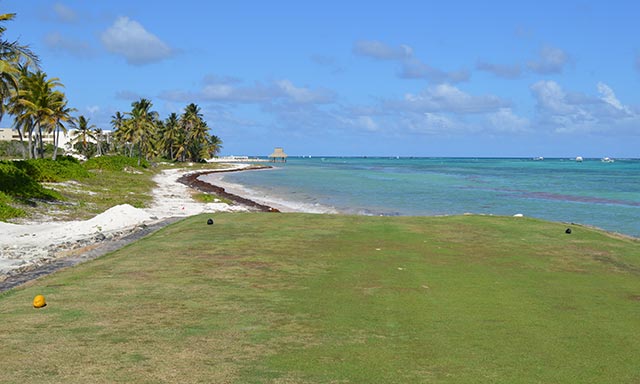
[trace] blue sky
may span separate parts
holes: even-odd
[[[109,130],[111,117],[117,111],[129,111],[131,102],[142,97],[150,98],[162,118],[192,102],[199,104],[213,133],[224,140],[223,155],[268,155],[275,146],[283,146],[290,155],[451,156],[640,157],[640,22],[640,3],[632,1],[390,1],[177,1],[20,1],[2,1],[3,13],[18,13],[15,20],[7,24],[6,37],[29,45],[41,57],[43,71],[61,80],[71,104],[98,126]]]

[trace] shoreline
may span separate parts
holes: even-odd
[[[0,222],[0,293],[56,271],[103,255],[123,247],[183,218],[203,213],[228,212],[248,212],[255,211],[278,212],[278,210],[232,194],[221,196],[233,201],[233,205],[217,201],[206,203],[196,201],[192,196],[194,190],[218,193],[217,187],[196,179],[202,174],[234,172],[250,169],[256,169],[254,165],[244,164],[229,164],[229,168],[210,171],[191,171],[181,168],[163,170],[153,177],[157,185],[152,189],[153,201],[150,207],[139,209],[126,204],[115,206],[85,221],[31,222],[20,224]],[[191,185],[182,181],[192,180]]]
[[[183,175],[177,181],[196,190],[207,193],[211,193],[230,200],[236,203],[250,207],[262,212],[272,212],[276,213],[281,212],[280,210],[271,206],[259,203],[250,199],[226,191],[225,188],[200,180],[200,177],[205,175],[254,170],[269,169],[272,167],[268,166],[253,166],[251,167],[236,169],[232,169],[217,171],[212,171],[196,172]]]
[[[248,200],[256,202],[259,204],[274,208],[281,212],[288,213],[297,212],[302,213],[325,214],[352,214],[346,211],[341,211],[331,206],[316,204],[306,203],[288,199],[265,192],[253,190],[243,185],[224,180],[224,173],[220,172],[215,173],[204,173],[198,176],[199,180],[207,184],[224,190],[228,193],[236,195]],[[248,171],[270,171],[275,168],[267,166],[262,168],[255,168],[245,169]]]
[[[140,210],[126,204],[113,207],[89,220],[79,221],[40,223],[30,223],[22,225],[0,222],[0,293],[59,270],[112,252],[183,218],[207,212],[300,212],[326,214],[335,214],[340,212],[325,209],[319,210],[310,207],[279,205],[274,197],[262,199],[244,193],[242,186],[221,181],[225,173],[254,170],[268,170],[271,166],[260,166],[245,164],[229,164],[229,168],[219,170],[193,171],[178,168],[160,171],[153,179],[158,185],[152,191],[154,198],[152,206]],[[205,203],[196,201],[192,196],[193,191],[212,193],[232,201],[233,205],[221,202]],[[611,236],[636,241],[640,240],[635,237],[587,225],[569,222],[563,224],[602,230]],[[204,181],[199,178],[215,176],[214,180]]]

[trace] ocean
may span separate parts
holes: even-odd
[[[595,159],[586,159],[582,162],[565,159],[545,159],[537,162],[531,159],[447,158],[384,158],[326,157],[322,158],[290,158],[286,164],[277,163],[272,170],[231,173],[224,176],[224,181],[242,185],[250,196],[267,196],[303,211],[318,212],[336,212],[371,215],[452,215],[465,213],[507,215],[521,214],[547,220],[585,224],[640,238],[640,160],[617,160],[608,163]]]

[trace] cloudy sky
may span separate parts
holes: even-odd
[[[213,133],[224,139],[223,155],[268,155],[276,145],[293,155],[474,156],[640,157],[640,3],[627,0],[589,1],[385,1],[194,1],[93,1],[1,1],[3,13],[18,13],[15,21],[8,23],[5,37],[29,45],[40,56],[43,70],[63,83],[70,103],[99,127],[109,129],[112,114],[129,110],[131,102],[142,97],[150,98],[162,118],[192,102],[199,104]]]

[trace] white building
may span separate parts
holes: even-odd
[[[65,133],[60,131],[58,147],[63,149],[70,150],[71,148],[71,143],[76,131],[72,129]],[[12,128],[0,128],[0,141],[19,141],[20,137],[18,131]],[[43,140],[44,144],[54,144],[54,133],[44,133]],[[112,131],[103,131],[102,134],[104,139],[107,143],[111,143],[112,139]],[[96,142],[94,139],[88,138],[88,142]],[[23,140],[27,141],[27,138],[23,136]]]

